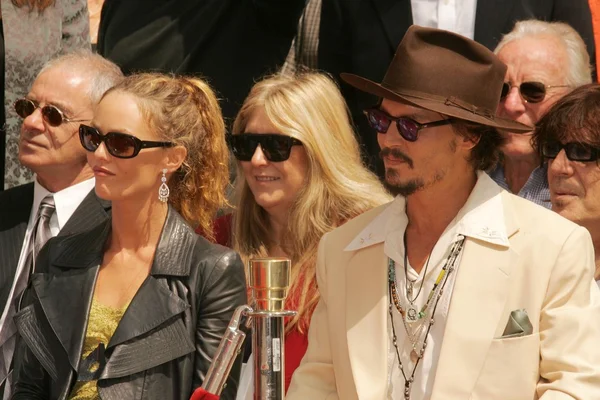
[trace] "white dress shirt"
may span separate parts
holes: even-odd
[[[55,211],[50,220],[50,229],[52,237],[56,236],[88,194],[94,189],[95,179],[91,178],[62,190],[53,194],[40,185],[36,179],[34,182],[34,197],[31,211],[16,271],[15,276],[7,304],[13,301],[16,279],[25,267],[25,263],[29,249],[29,244],[38,209],[42,201],[47,195],[52,194],[55,202]],[[0,326],[3,325],[9,308],[5,305],[0,322]]]
[[[441,29],[454,32],[474,40],[475,19],[476,13],[477,0],[411,0],[413,24],[421,26]]]
[[[419,275],[408,263],[408,274],[411,280],[416,280],[414,287],[415,295],[424,280],[423,287],[415,303],[419,311],[425,303],[443,265],[450,252],[451,245],[459,234],[498,245],[509,246],[508,236],[504,222],[503,206],[500,194],[485,201],[478,201],[482,194],[488,192],[489,185],[497,185],[484,173],[479,171],[477,183],[465,205],[442,234],[432,251],[426,276],[424,267]],[[390,206],[374,219],[346,249],[352,249],[384,241],[384,254],[394,260],[396,265],[396,274],[399,296],[406,298],[404,264],[404,252],[403,237],[408,221],[405,211],[405,198],[397,197]],[[411,392],[411,400],[429,400],[432,391],[457,270],[460,268],[460,256],[455,263],[455,270],[449,277],[434,315],[434,323],[428,335],[426,350],[416,370]],[[392,331],[388,315],[388,399],[404,400],[404,380],[399,368],[396,352],[392,340]],[[393,308],[394,325],[405,374],[410,377],[414,365],[410,360],[412,345],[407,335],[399,313]],[[360,238],[365,236],[365,232],[373,232],[370,242],[359,245]]]

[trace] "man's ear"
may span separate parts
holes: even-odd
[[[463,145],[467,150],[471,150],[479,143],[481,136],[475,134],[467,133],[463,135],[462,136],[461,140]]]
[[[471,150],[480,142],[481,135],[472,133],[468,130],[467,126],[460,124],[452,126],[459,137],[458,140],[458,145],[462,148],[466,150]]]
[[[164,168],[166,168],[168,173],[171,174],[178,170],[185,160],[187,156],[187,149],[183,146],[173,146],[175,147],[168,148],[164,163]]]

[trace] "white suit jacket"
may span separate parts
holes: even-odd
[[[487,177],[480,176],[476,202],[499,196],[510,246],[504,247],[467,237],[453,292],[436,373],[431,400],[556,400],[563,399],[600,400],[600,292],[593,279],[595,266],[592,242],[588,231],[542,207],[504,191]],[[317,276],[321,299],[313,315],[309,332],[309,346],[303,361],[294,374],[286,400],[356,400],[381,400],[387,397],[388,315],[387,264],[382,242],[353,251],[343,251],[388,204],[365,213],[323,237],[318,251]],[[533,333],[520,337],[502,338],[512,310],[525,309],[533,326]]]

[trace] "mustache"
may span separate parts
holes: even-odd
[[[399,159],[407,163],[407,164],[412,170],[413,166],[413,162],[412,159],[398,149],[396,148],[392,148],[386,147],[381,150],[379,154],[379,157],[383,159],[384,158],[391,155],[393,157],[397,159]]]
[[[21,130],[19,140],[26,140],[30,141],[38,136],[46,136],[51,144],[56,147],[62,145],[66,142],[74,137],[79,135],[78,129],[69,134],[63,141],[59,141],[57,137],[47,129],[43,132],[37,131],[38,130],[27,129],[23,127]],[[76,140],[79,141],[79,139]]]
[[[36,136],[36,132],[32,131],[34,130],[25,129],[23,128],[20,133],[21,138],[30,139]],[[39,134],[38,132],[37,134]]]
[[[565,193],[577,195],[579,194],[579,191],[575,188],[569,186],[559,185],[561,184],[557,185],[553,185],[551,192],[556,193],[560,193],[565,194]]]

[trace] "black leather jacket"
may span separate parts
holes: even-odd
[[[15,356],[13,399],[67,399],[76,380],[97,380],[99,395],[104,400],[188,400],[194,389],[200,386],[235,308],[247,302],[244,269],[239,256],[230,249],[210,243],[196,234],[174,210],[170,208],[157,248],[150,274],[135,295],[105,350],[99,347],[88,359],[80,360],[97,275],[103,254],[103,247],[110,231],[110,220],[85,233],[51,240],[40,254],[36,266],[44,272],[34,274],[24,305],[15,318],[21,338]],[[236,394],[242,358],[238,357],[220,399],[233,399]],[[100,366],[96,371],[89,366],[96,360]]]

